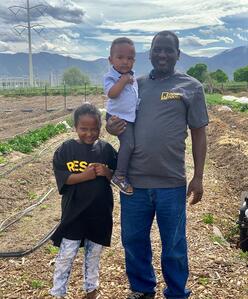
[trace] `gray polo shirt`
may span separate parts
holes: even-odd
[[[195,79],[184,73],[176,72],[168,78],[163,80],[153,79],[148,76],[138,79],[140,104],[137,113],[135,125],[135,149],[131,158],[129,169],[128,176],[132,185],[137,188],[172,188],[182,186],[186,184],[185,168],[185,140],[187,137],[187,128],[199,128],[208,125],[208,118],[203,88],[201,84]]]

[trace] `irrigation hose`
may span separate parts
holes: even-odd
[[[19,212],[13,215],[12,215],[3,221],[0,225],[0,232],[4,231],[6,229],[10,226],[15,223],[21,218],[36,207],[37,206],[41,204],[48,196],[49,195],[55,190],[55,188],[51,188],[39,201],[25,209],[25,210]],[[14,220],[10,221],[12,218],[16,218]]]
[[[50,232],[46,235],[33,247],[29,249],[20,251],[12,252],[0,252],[0,258],[20,257],[22,257],[29,254],[33,252],[39,248],[48,241],[58,226],[60,224],[56,224]]]

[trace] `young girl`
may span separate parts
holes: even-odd
[[[111,235],[112,231],[112,221],[113,199],[110,183],[112,176],[112,172],[116,167],[117,153],[110,144],[98,139],[99,137],[101,125],[101,113],[96,107],[87,103],[75,109],[74,116],[74,125],[78,136],[77,140],[71,139],[64,142],[55,152],[53,162],[53,166],[56,180],[59,192],[62,196],[62,211],[61,222],[59,226],[52,237],[55,246],[59,246],[60,248],[55,264],[55,269],[53,281],[53,286],[50,293],[58,298],[63,298],[66,294],[68,281],[72,266],[73,261],[78,251],[80,246],[84,246],[84,262],[83,266],[84,280],[84,290],[87,292],[86,299],[99,299],[100,295],[97,290],[99,283],[99,266],[100,256],[103,246],[110,246]]]
[[[132,69],[135,59],[135,50],[133,41],[126,37],[122,37],[114,40],[111,44],[109,61],[112,66],[109,72],[104,77],[104,87],[105,93],[108,97],[107,106],[107,119],[112,116],[116,116],[126,121],[126,128],[124,132],[118,136],[120,142],[120,146],[118,154],[118,159],[117,168],[111,182],[115,186],[123,193],[129,195],[133,195],[133,189],[127,179],[127,176],[129,160],[134,148],[134,140],[133,125],[135,120],[137,107],[139,102],[138,95],[138,86]]]

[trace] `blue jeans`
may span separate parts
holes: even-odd
[[[187,246],[185,229],[186,223],[186,186],[181,187],[169,188],[144,189],[134,188],[134,193],[131,197],[121,193],[121,217],[122,241],[125,252],[126,270],[132,292],[133,291],[148,293],[155,293],[156,279],[152,262],[152,253],[150,235],[151,227],[156,214],[162,245],[161,263],[163,276],[168,287],[164,291],[164,296],[169,299],[179,299],[188,298],[190,294],[189,290],[185,288],[189,273],[188,268]]]

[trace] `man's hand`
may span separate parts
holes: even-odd
[[[116,116],[111,116],[108,120],[106,124],[106,128],[107,132],[113,135],[117,136],[124,132],[126,128],[126,123],[125,121],[121,119]]]
[[[187,197],[191,197],[189,196],[193,195],[193,197],[190,202],[190,205],[193,205],[201,201],[203,194],[203,186],[202,179],[198,178],[193,178],[189,184],[188,187],[187,193]]]

